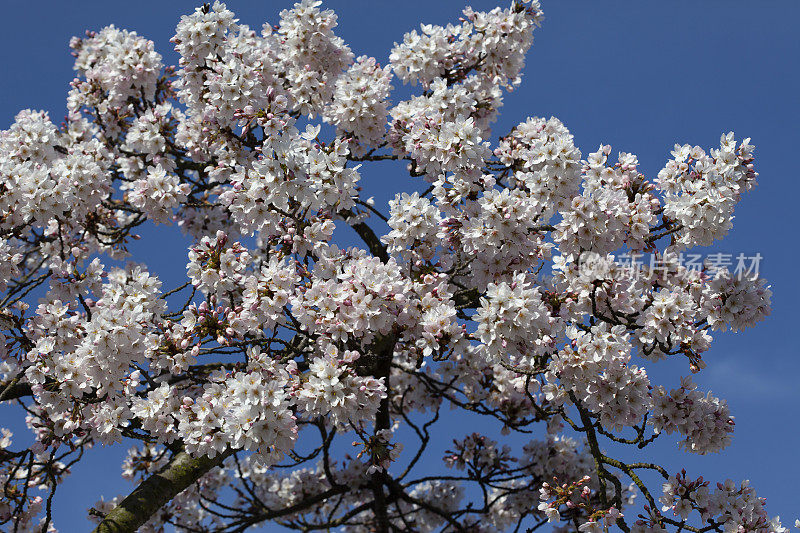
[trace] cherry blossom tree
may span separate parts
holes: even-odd
[[[133,483],[129,495],[104,495],[88,513],[100,532],[150,531],[234,532],[269,523],[302,531],[532,531],[547,523],[559,530],[786,532],[746,481],[705,480],[694,473],[669,471],[654,458],[633,461],[610,452],[628,446],[645,454],[656,439],[671,439],[688,454],[717,453],[730,444],[734,426],[727,404],[686,377],[675,383],[652,383],[645,368],[666,359],[683,360],[688,374],[702,371],[714,331],[745,330],[769,315],[771,291],[763,279],[709,266],[688,269],[680,260],[682,251],[710,244],[728,232],[739,197],[757,183],[752,144],[723,133],[718,147],[675,145],[671,158],[655,178],[639,173],[637,156],[604,145],[584,156],[558,118],[525,118],[509,132],[492,133],[505,92],[516,87],[543,10],[537,0],[516,0],[507,8],[478,13],[467,7],[458,21],[446,26],[423,25],[394,46],[387,66],[353,52],[334,32],[337,16],[313,0],[304,0],[258,30],[243,26],[221,2],[203,5],[179,20],[173,42],[181,58],[177,67],[165,66],[152,41],[112,26],[71,41],[77,75],[68,93],[68,117],[58,126],[43,112],[24,109],[0,136],[0,347],[0,400],[15,405],[33,434],[33,446],[16,446],[7,428],[0,439],[0,523],[9,532],[53,531],[52,503],[69,469],[99,444],[127,447],[122,476]],[[144,223],[178,227],[192,238],[184,284],[168,288],[127,250]],[[364,195],[360,182],[388,160],[404,166],[416,189],[380,206]],[[450,440],[440,421],[453,415],[495,421],[502,435],[474,432],[453,440],[444,456],[430,457],[435,444]],[[392,101],[393,83],[411,86],[411,98]],[[360,245],[344,246],[341,229],[354,229]],[[648,255],[652,260],[620,264],[618,255]]]

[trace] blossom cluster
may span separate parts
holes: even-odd
[[[665,194],[664,216],[680,226],[676,246],[686,248],[698,245],[707,245],[726,234],[732,226],[734,208],[742,193],[752,188],[756,183],[757,174],[753,166],[753,145],[749,144],[750,138],[745,139],[737,146],[733,132],[721,136],[720,149],[712,149],[708,153],[699,146],[677,145],[671,153],[673,157],[659,174],[655,185]]]
[[[710,452],[717,452],[730,444],[734,423],[726,402],[715,397],[709,392],[704,396],[690,378],[684,378],[679,388],[674,389],[667,393],[663,386],[656,387],[653,392],[653,423],[655,431],[671,433],[676,430],[687,438],[680,445],[688,451],[702,454]]]
[[[698,512],[704,522],[717,524],[727,531],[750,531],[784,533],[789,529],[782,526],[777,518],[772,519],[766,514],[763,498],[758,498],[755,491],[746,481],[738,484],[728,478],[725,482],[714,485],[700,477],[696,479],[689,479],[684,470],[668,479],[663,485],[663,493],[659,500],[663,505],[662,510],[685,520],[694,511]]]
[[[552,317],[550,311],[543,301],[539,291],[520,273],[511,283],[490,284],[482,301],[476,319],[478,326],[477,332],[483,345],[484,356],[491,362],[496,362],[505,356],[524,366],[534,366],[532,359],[553,348],[559,335],[560,320],[556,317]]]
[[[381,141],[385,133],[388,110],[388,98],[392,89],[390,66],[380,68],[375,59],[367,56],[359,56],[344,74],[337,79],[331,103],[324,112],[325,120],[335,124],[342,134],[351,134],[361,147],[373,146]]]
[[[650,408],[650,383],[644,369],[630,364],[630,343],[622,326],[608,327],[604,324],[593,328],[588,332],[571,330],[566,333],[573,340],[572,345],[560,350],[554,358],[547,375],[549,381],[544,390],[550,400],[563,401],[565,393],[572,394],[592,412],[597,414],[603,427],[621,430],[623,426],[634,426]],[[563,390],[555,385],[557,377]]]

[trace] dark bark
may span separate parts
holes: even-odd
[[[109,513],[93,532],[96,533],[133,533],[161,508],[174,498],[178,494],[193,484],[201,477],[215,467],[220,465],[231,452],[215,456],[213,459],[206,456],[194,458],[184,451],[179,451],[165,467],[144,481]]]
[[[30,385],[27,383],[21,383],[16,380],[6,382],[0,382],[0,401],[8,401],[32,395],[32,391]]]

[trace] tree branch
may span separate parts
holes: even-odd
[[[383,377],[387,392],[386,397],[381,400],[379,408],[376,414],[375,425],[375,434],[382,430],[388,430],[391,426],[390,403],[391,390],[389,380],[391,371],[392,353],[397,339],[392,335],[380,338],[375,347],[376,361],[376,369],[374,376],[379,379]],[[387,512],[388,504],[383,488],[384,472],[379,471],[372,474],[372,490],[374,498],[374,505],[373,509],[376,520],[375,526],[378,533],[387,533],[391,530]]]
[[[8,382],[0,382],[0,402],[12,400],[32,395],[32,391],[30,385],[27,383],[20,383],[18,378],[17,378]]]
[[[375,256],[380,258],[383,263],[388,262],[389,257],[386,248],[371,228],[365,222],[360,222],[350,225],[358,234],[367,245],[371,253]]]
[[[350,222],[356,215],[350,211],[343,211],[338,214],[345,219],[361,238],[364,243],[368,246],[370,252],[375,256],[380,258],[383,263],[388,262],[389,256],[386,247],[375,233],[372,228],[363,221],[357,222]]]
[[[144,481],[109,513],[92,533],[133,533],[161,508],[205,474],[215,467],[220,465],[232,451],[217,455],[213,459],[206,456],[194,458],[184,451],[179,451],[165,467]]]

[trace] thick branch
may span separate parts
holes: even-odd
[[[345,219],[357,233],[368,247],[371,253],[385,263],[389,261],[389,256],[386,247],[375,233],[371,227],[362,221],[353,223],[349,221],[357,215],[350,211],[343,211],[338,214]]]
[[[460,309],[471,307],[477,307],[480,303],[480,294],[478,290],[473,288],[473,289],[464,290],[454,294],[453,300],[457,308]]]
[[[0,402],[12,400],[32,395],[32,391],[30,385],[27,383],[20,383],[18,379],[7,382],[0,382]]]
[[[380,258],[383,263],[388,262],[389,257],[386,248],[371,228],[365,222],[359,222],[351,225],[353,228],[367,245],[371,253],[375,256]]]
[[[377,359],[375,377],[379,379],[383,377],[387,392],[387,396],[382,399],[375,420],[375,433],[391,428],[390,404],[389,399],[391,394],[389,380],[393,350],[396,340],[393,335],[380,338],[375,351]],[[383,482],[384,472],[373,472],[372,479],[372,490],[374,497],[374,503],[373,510],[375,514],[377,533],[387,533],[391,530],[387,510],[388,504],[383,488]]]
[[[194,458],[182,450],[161,470],[148,478],[112,510],[96,528],[93,533],[133,533],[162,507],[212,469],[220,465],[230,452],[216,456],[212,459],[206,456]]]

